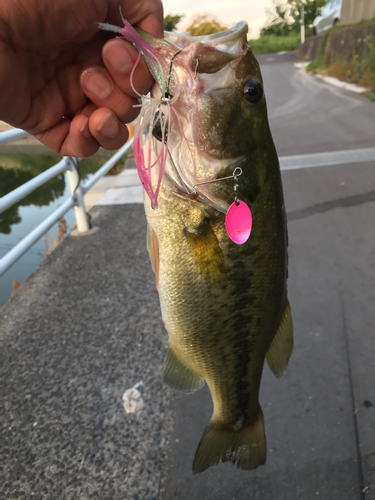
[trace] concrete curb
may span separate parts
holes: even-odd
[[[315,76],[329,84],[358,94],[362,94],[369,91],[369,89],[353,84],[340,80],[336,78],[319,74],[315,74],[310,72],[306,69],[310,62],[309,60],[308,62],[296,63],[294,65],[297,69],[306,71],[308,73]]]

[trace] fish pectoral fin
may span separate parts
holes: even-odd
[[[277,331],[277,332],[266,355],[266,359],[269,367],[276,377],[280,379],[288,365],[288,362],[293,350],[293,326],[290,306],[288,300]]]
[[[185,365],[177,356],[170,346],[168,350],[165,361],[163,377],[165,383],[170,386],[170,387],[179,391],[190,393],[194,392],[202,388],[204,384],[204,379],[196,374]]]
[[[217,238],[207,219],[194,231],[185,228],[184,233],[188,243],[195,263],[200,274],[206,278],[213,280],[222,280],[226,278],[225,260]]]
[[[193,473],[198,473],[202,472],[211,466],[219,463],[219,461],[225,462],[229,461],[237,465],[237,468],[248,470],[254,469],[265,463],[267,450],[266,443],[263,414],[260,407],[259,412],[249,422],[244,422],[243,426],[239,429],[235,426],[223,425],[211,421],[204,432],[196,452],[193,464]]]
[[[158,239],[154,231],[147,225],[147,248],[149,253],[152,266],[153,270],[155,274],[156,286],[157,290],[159,287],[159,246]]]

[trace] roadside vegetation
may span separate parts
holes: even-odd
[[[249,39],[249,45],[255,54],[273,53],[283,51],[291,51],[297,49],[301,42],[301,2],[298,0],[288,0],[287,3],[274,3],[272,8],[268,10],[268,16],[269,20],[267,25],[261,29],[259,39]],[[312,24],[316,16],[318,11],[328,0],[308,0],[304,2],[304,19],[306,36],[311,36],[312,32]]]
[[[248,42],[250,47],[255,55],[261,54],[274,53],[284,51],[292,51],[298,48],[300,44],[300,33],[296,33],[286,36],[282,36],[270,35],[262,36],[257,39],[250,39]]]
[[[223,24],[216,16],[209,14],[197,14],[193,16],[189,25],[185,30],[187,32],[194,36],[199,36],[211,34],[226,30],[229,27]],[[164,18],[164,31],[173,31],[177,30],[177,26],[180,21],[184,16],[183,14],[167,14]]]
[[[255,54],[273,53],[283,51],[292,51],[298,48],[301,42],[301,37],[300,33],[301,25],[301,4],[300,0],[290,0],[286,3],[279,4],[276,0],[274,0],[273,7],[267,10],[268,16],[268,24],[261,30],[259,39],[250,39],[249,44]],[[191,19],[190,25],[185,30],[193,36],[204,35],[219,32],[228,28],[214,16],[209,14],[198,14]],[[306,33],[306,37],[312,34],[312,24],[317,12],[328,0],[305,0],[304,5],[304,14]],[[169,31],[174,31],[178,28],[178,24],[184,16],[181,14],[167,14],[164,19],[164,30]]]
[[[315,73],[319,73],[326,76],[331,76],[349,83],[353,83],[368,89],[365,94],[370,100],[375,101],[375,36],[368,36],[362,41],[366,48],[364,56],[357,53],[356,46],[358,40],[353,38],[351,42],[352,52],[350,57],[345,57],[339,52],[331,51],[327,53],[327,44],[330,36],[334,36],[336,32],[343,30],[349,30],[356,26],[367,24],[363,22],[347,26],[335,26],[326,32],[322,41],[318,57],[307,66],[307,70]],[[375,19],[369,22],[375,23]]]

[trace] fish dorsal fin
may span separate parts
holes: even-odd
[[[163,378],[165,383],[176,390],[189,393],[194,392],[203,387],[204,383],[204,379],[197,375],[186,366],[177,356],[174,352],[171,347],[169,347],[165,361]]]
[[[155,274],[156,286],[157,290],[159,286],[159,245],[157,237],[154,231],[148,226],[147,229],[147,248],[149,253],[152,267]]]
[[[277,332],[266,355],[266,359],[269,367],[276,377],[280,378],[283,374],[286,368],[293,349],[293,326],[290,306],[288,300],[277,331]]]

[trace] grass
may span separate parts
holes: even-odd
[[[373,92],[365,92],[363,95],[372,101],[375,102],[375,93]]]
[[[260,37],[257,39],[250,39],[248,42],[250,47],[253,51],[255,55],[285,51],[292,51],[298,48],[300,44],[300,33],[296,34],[292,34],[287,36],[275,36],[273,35]]]
[[[314,73],[318,73],[325,68],[323,57],[319,57],[317,58],[311,62],[310,62],[306,68],[307,70],[312,72]]]

